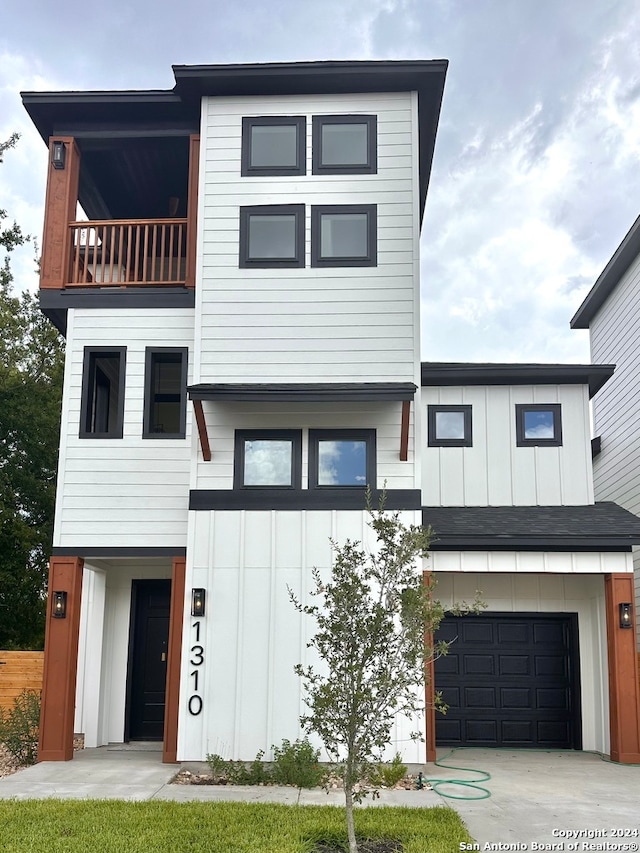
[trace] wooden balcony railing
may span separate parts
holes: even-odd
[[[67,286],[140,286],[144,285],[161,286],[175,286],[184,285],[186,281],[187,235],[187,218],[155,220],[116,220],[73,222],[69,223],[69,272]]]

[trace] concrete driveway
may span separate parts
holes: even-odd
[[[404,805],[414,807],[452,806],[461,816],[481,850],[638,851],[640,840],[640,766],[628,766],[609,763],[592,754],[565,751],[559,752],[459,749],[444,759],[444,763],[490,773],[491,780],[477,783],[489,789],[491,796],[483,800],[448,799],[445,793],[463,797],[479,796],[479,791],[458,786],[439,786],[437,791],[382,791],[382,797],[369,805]],[[160,753],[154,749],[111,747],[80,751],[71,762],[45,762],[0,780],[0,798],[104,798],[134,800],[214,801],[233,800],[310,804],[343,803],[341,791],[298,791],[292,788],[264,787],[205,787],[168,784],[180,767],[162,764]],[[479,775],[427,764],[423,769],[426,777],[472,780]]]

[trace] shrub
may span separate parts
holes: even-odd
[[[265,784],[272,781],[270,772],[263,761],[264,751],[260,750],[253,761],[248,765],[242,761],[224,760],[220,755],[214,754],[207,755],[207,759],[214,782],[218,784],[249,785],[256,785]]]
[[[23,690],[15,700],[11,709],[0,709],[0,740],[12,757],[22,765],[33,765],[37,759],[37,750],[40,716],[40,695],[38,691]]]
[[[280,747],[273,746],[274,757],[273,770],[273,779],[276,783],[284,785],[293,785],[300,788],[311,788],[321,785],[324,779],[325,772],[318,762],[319,750],[314,750],[307,738],[301,741],[297,740],[293,743],[284,738]]]
[[[392,788],[406,776],[407,768],[402,762],[401,754],[397,751],[391,763],[381,763],[374,767],[369,776],[370,783],[375,786],[383,786],[387,788]]]

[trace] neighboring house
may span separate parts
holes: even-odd
[[[419,239],[447,65],[444,60],[176,67],[173,91],[25,93],[22,100],[50,150],[40,295],[42,309],[67,337],[59,474],[47,625],[40,760],[71,759],[74,724],[89,746],[132,740],[162,740],[164,761],[201,759],[211,752],[242,759],[300,733],[301,689],[292,667],[306,660],[310,625],[291,607],[286,585],[303,597],[311,590],[311,567],[331,568],[331,539],[366,538],[365,485],[386,489],[387,505],[410,523],[432,523],[439,536],[425,569],[439,572],[439,594],[448,601],[482,588],[491,612],[442,629],[461,638],[437,677],[453,708],[439,729],[439,743],[582,747],[607,752],[620,761],[640,756],[620,700],[626,688],[617,661],[629,633],[618,628],[618,604],[631,574],[630,544],[640,541],[640,521],[614,505],[592,505],[587,399],[613,372],[608,366],[420,365]],[[410,724],[399,719],[392,748],[414,762],[424,760],[424,748],[409,741]],[[435,753],[434,714],[427,719],[427,754]]]
[[[598,500],[614,500],[633,513],[640,515],[640,441],[638,430],[640,413],[640,216],[634,223],[571,320],[571,328],[589,330],[592,359],[616,363],[616,370],[612,379],[593,401],[594,439],[594,487]],[[640,548],[634,549],[635,580],[635,612],[637,635],[640,639]]]

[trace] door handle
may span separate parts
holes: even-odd
[[[161,657],[161,661],[164,662],[166,661],[166,652],[162,652]]]

